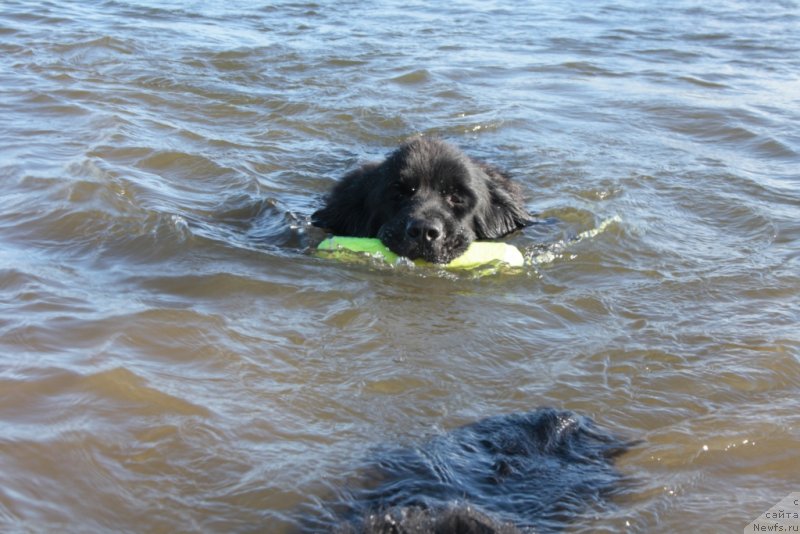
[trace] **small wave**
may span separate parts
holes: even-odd
[[[232,246],[244,250],[295,253],[309,246],[307,239],[308,222],[293,212],[286,209],[274,198],[254,199],[248,195],[227,200],[217,209],[205,214],[194,214],[185,221],[192,234],[228,246]]]
[[[534,247],[526,250],[525,255],[526,263],[535,266],[551,263],[562,257],[569,248],[582,242],[593,238],[608,230],[612,225],[621,223],[622,220],[620,216],[616,215],[604,220],[596,227],[579,233],[570,239],[541,247]]]
[[[714,89],[727,89],[730,87],[728,85],[717,82],[711,81],[694,76],[682,76],[682,77],[677,78],[681,80],[700,87]]]
[[[422,69],[420,70],[414,70],[392,78],[391,81],[398,84],[407,85],[414,85],[426,82],[431,79],[431,74],[428,70]]]
[[[77,386],[79,390],[95,393],[99,398],[132,406],[141,414],[159,415],[166,412],[184,415],[208,416],[210,412],[204,407],[160,390],[151,385],[142,377],[125,368],[115,368],[82,378]]]
[[[88,50],[109,50],[119,53],[130,54],[134,52],[133,47],[127,42],[117,38],[109,36],[104,36],[87,40],[68,43],[60,44],[55,47],[55,51],[63,53],[81,52]]]

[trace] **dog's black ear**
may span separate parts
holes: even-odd
[[[522,193],[518,185],[504,176],[499,177],[492,177],[487,182],[489,193],[489,198],[478,206],[474,219],[474,223],[478,239],[498,239],[512,232],[525,227],[533,223],[534,219],[524,206]]]
[[[326,199],[324,207],[312,214],[311,219],[313,225],[327,229],[337,235],[359,237],[371,237],[377,234],[376,221],[368,204],[370,192],[376,187],[380,172],[378,163],[368,163],[348,173],[332,190]]]

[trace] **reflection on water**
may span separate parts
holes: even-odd
[[[452,6],[298,2],[273,5],[99,2],[59,4],[10,0],[0,6],[0,365],[0,524],[4,531],[291,531],[306,520],[333,521],[327,497],[364,480],[358,468],[378,446],[413,450],[464,424],[547,405],[584,414],[619,435],[645,440],[616,461],[634,487],[562,520],[576,531],[737,531],[792,491],[800,477],[797,395],[800,387],[800,210],[800,136],[798,5],[793,2],[673,4],[468,4]],[[414,133],[440,136],[513,173],[529,194],[529,208],[545,221],[510,239],[531,261],[524,274],[480,277],[330,262],[306,253],[321,236],[306,221],[332,183],[361,161],[379,158]]]

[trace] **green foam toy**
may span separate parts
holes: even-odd
[[[500,242],[478,241],[470,244],[465,253],[443,266],[447,268],[460,269],[470,269],[494,263],[502,263],[512,267],[522,267],[524,263],[523,255],[515,246]],[[336,257],[348,252],[363,253],[382,257],[386,262],[393,263],[398,259],[398,255],[387,248],[379,239],[354,237],[334,236],[322,241],[318,246],[318,251]],[[417,265],[433,265],[428,262],[419,259],[413,261]]]

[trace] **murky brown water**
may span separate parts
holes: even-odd
[[[800,485],[800,81],[800,9],[796,2],[639,4],[634,2],[473,4],[448,8],[409,3],[365,7],[357,3],[129,3],[117,0],[63,3],[10,1],[0,8],[0,531],[289,532],[304,514],[320,512],[376,444],[409,444],[481,418],[548,405],[582,412],[610,430],[644,442],[620,458],[617,466],[637,484],[607,506],[569,520],[568,531],[736,532]],[[317,238],[305,222],[330,184],[360,160],[380,157],[409,134],[437,134],[512,172],[530,194],[530,208],[551,221],[512,239],[535,259],[524,274],[483,277],[340,264],[309,256],[304,249]]]

